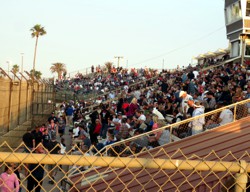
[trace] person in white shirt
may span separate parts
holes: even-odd
[[[198,118],[194,120],[191,122],[190,123],[192,130],[192,135],[194,135],[202,132],[203,130],[203,125],[205,124],[205,120],[204,116],[199,118]],[[200,102],[198,101],[197,100],[194,104],[194,101],[193,101],[189,103],[190,108],[191,106],[194,107],[194,110],[192,114],[192,117],[200,116],[200,115],[204,114],[204,110],[205,110],[204,106],[200,105]]]
[[[146,117],[141,110],[136,110],[136,112],[135,113],[138,120],[146,121]]]
[[[224,109],[220,114],[218,122],[220,125],[224,125],[229,123],[232,122],[233,122],[233,116],[234,118],[232,111],[229,109]]]
[[[229,109],[223,109],[220,113],[219,117],[217,121],[210,122],[206,127],[206,129],[209,129],[224,125],[229,123],[233,122],[234,118],[233,112]],[[218,108],[223,107],[227,104],[224,102],[219,102],[218,104],[217,102]]]

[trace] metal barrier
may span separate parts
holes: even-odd
[[[217,109],[212,111],[198,116],[186,119],[176,123],[170,124],[142,134],[134,136],[107,146],[106,147],[106,152],[112,149],[117,149],[117,146],[121,146],[126,148],[137,147],[141,140],[149,139],[148,143],[138,147],[141,149],[133,149],[137,151],[144,150],[149,150],[152,148],[172,142],[177,141],[181,139],[192,135],[192,122],[199,120],[204,119],[204,124],[202,129],[200,133],[213,128],[220,126],[220,125],[217,121],[221,112],[224,110],[228,110],[232,111],[233,117],[233,122],[242,118],[248,116],[248,109],[247,104],[250,104],[250,99],[248,99]],[[163,143],[160,143],[153,138],[158,134],[165,134],[165,139]],[[159,122],[160,124],[164,124],[166,120]],[[150,143],[151,137],[152,139]],[[133,135],[133,133],[130,134]]]

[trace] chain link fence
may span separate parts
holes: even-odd
[[[97,146],[92,146],[89,148],[81,143],[65,151],[57,145],[53,147],[45,146],[39,144],[36,148],[29,148],[23,143],[14,150],[5,141],[0,147],[8,147],[10,152],[0,152],[1,171],[0,184],[1,189],[6,188],[10,191],[21,186],[22,191],[30,191],[34,190],[39,191],[202,191],[246,191],[250,189],[249,180],[250,166],[249,141],[248,136],[250,123],[246,113],[245,107],[250,101],[249,99],[235,104],[218,109],[214,111],[173,124],[159,128],[153,131],[138,135],[107,146],[101,149]],[[214,116],[224,110],[230,110],[233,115],[233,122],[237,123],[234,130],[226,131],[230,124],[226,125],[222,132],[218,131],[217,135],[207,135],[197,134],[193,138],[188,134],[191,123],[198,119],[204,118],[206,123]],[[151,137],[156,135],[159,132],[164,133],[168,132],[165,143],[161,145],[149,141]],[[16,183],[12,185],[6,184],[6,175],[12,175],[15,172],[13,183],[16,178]],[[215,141],[226,134],[227,142],[217,141],[220,145],[218,148]],[[187,138],[180,142],[179,134],[185,132]],[[143,147],[138,145],[148,140],[148,144]],[[213,133],[207,129],[205,123],[203,132]],[[209,129],[217,130],[215,127]],[[239,128],[244,126],[244,130]],[[228,150],[224,150],[227,145]],[[178,133],[181,128],[182,132]]]

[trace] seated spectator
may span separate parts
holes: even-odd
[[[131,147],[134,143],[136,146],[136,147],[141,148],[141,149],[145,147],[148,147],[148,140],[146,136],[142,137],[139,137],[131,142],[130,145]],[[137,136],[144,133],[143,129],[139,128],[134,131],[134,136]]]
[[[73,165],[68,172],[68,174],[69,176],[75,174],[80,173],[78,172],[86,171],[89,167],[90,166],[85,166]],[[88,146],[84,145],[81,148],[80,146],[80,150],[73,151],[72,154],[73,155],[78,155],[83,156],[81,155],[86,156],[90,156],[89,151],[89,150]]]
[[[246,99],[250,99],[250,87],[247,88],[247,92],[245,98]],[[250,101],[248,104],[247,102],[248,114],[250,114]]]
[[[45,124],[42,124],[40,128],[40,133],[41,131],[43,135],[44,133],[44,132],[47,128]]]
[[[223,109],[220,114],[218,120],[206,126],[206,129],[210,129],[216,127],[224,125],[228,123],[233,122],[234,117],[232,111],[229,109]],[[227,104],[224,102],[218,102],[218,107],[221,108],[219,107],[223,107]]]
[[[72,142],[73,146],[74,145],[78,143],[83,144],[85,140],[86,143],[83,145],[87,145],[89,148],[91,144],[90,138],[89,140],[88,135],[86,131],[85,130],[85,126],[83,124],[79,124],[78,129],[79,127],[78,135],[74,136],[74,138]]]
[[[99,152],[103,152],[101,150],[106,146],[110,145],[116,142],[116,140],[114,134],[114,130],[110,129],[109,129],[107,133],[107,139],[102,143],[98,143],[96,146],[96,147]]]
[[[129,128],[130,128],[128,124],[127,123],[127,118],[122,118],[121,123],[121,125],[119,131],[116,136],[117,140],[126,139],[129,137]]]
[[[204,110],[207,112],[214,110],[216,106],[216,100],[214,96],[214,93],[210,91],[206,93],[206,95],[207,101],[206,99],[208,106],[209,107]]]
[[[143,113],[143,111],[142,111],[138,109],[137,109],[135,113],[135,117],[136,116],[138,120],[143,120],[145,122],[146,121],[146,117]]]
[[[149,146],[156,147],[162,145],[163,145],[169,142],[170,136],[169,130],[167,129],[166,131],[165,129],[160,131],[157,131],[157,129],[163,127],[165,125],[166,125],[164,121],[160,120],[159,120],[157,115],[153,116],[153,119],[154,123],[152,129],[153,130],[155,130],[154,134],[150,136],[149,135],[148,141],[149,139]]]

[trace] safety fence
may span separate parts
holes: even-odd
[[[208,146],[209,150],[199,149],[202,144],[190,144],[190,140],[184,143],[185,149],[189,145],[195,145],[193,152],[178,149],[178,145],[169,147],[168,141],[160,145],[152,145],[154,141],[143,147],[139,145],[146,140],[149,142],[151,137],[155,137],[158,131],[162,133],[167,129],[169,138],[165,137],[170,143],[180,139],[178,134],[185,132],[185,137],[192,135],[192,131],[191,123],[198,119],[204,118],[206,124],[212,120],[215,122],[221,112],[225,110],[230,110],[233,115],[233,122],[244,119],[247,115],[247,105],[250,101],[250,99],[248,99],[216,110],[208,113],[157,129],[153,131],[126,139],[107,146],[101,150],[96,146],[91,146],[90,149],[83,145],[76,146],[66,151],[64,155],[58,154],[63,151],[56,147],[49,152],[44,146],[39,145],[34,149],[30,149],[22,143],[18,148],[14,149],[10,148],[7,143],[3,143],[0,147],[4,146],[9,148],[9,152],[0,152],[0,159],[2,172],[10,167],[9,173],[14,170],[19,177],[19,181],[21,188],[25,191],[31,191],[36,188],[41,188],[42,191],[155,191],[238,191],[245,191],[250,189],[249,181],[250,165],[249,142],[242,142],[246,132],[239,131],[241,135],[236,138],[241,145],[234,147],[235,143],[233,142],[231,148],[229,145],[229,151],[223,150],[223,146],[215,152],[212,146],[204,142],[204,146]],[[241,123],[249,130],[249,121],[248,119]],[[204,124],[203,132],[208,125]],[[206,129],[217,129],[211,126]],[[228,143],[231,143],[229,136]],[[3,188],[5,184],[0,184]],[[232,131],[231,134],[237,134]]]
[[[204,156],[199,156],[195,154],[187,155],[181,150],[169,153],[164,150],[164,148],[160,148],[155,152],[148,151],[147,155],[143,154],[126,157],[119,155],[112,157],[102,155],[96,156],[91,155],[92,149],[86,151],[84,147],[74,151],[70,151],[63,155],[50,153],[40,145],[32,152],[19,152],[22,146],[21,145],[19,150],[14,150],[11,152],[0,152],[1,171],[0,182],[0,189],[12,192],[14,188],[22,188],[22,191],[73,191],[165,191],[230,191],[243,192],[249,190],[250,156],[248,150],[239,154],[233,154],[229,151],[223,156],[212,151]]]

